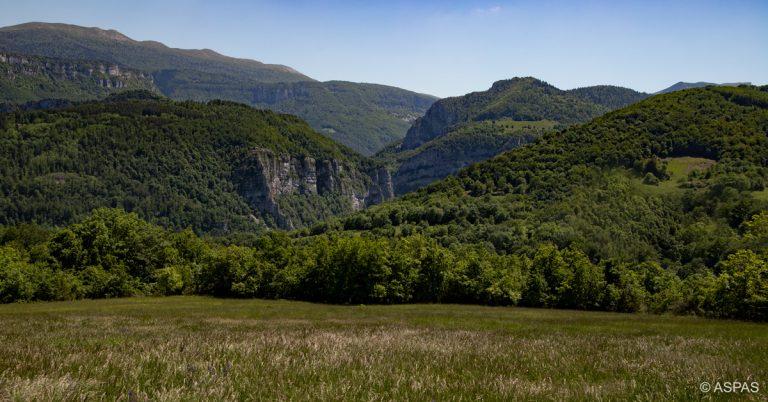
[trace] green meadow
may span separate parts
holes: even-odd
[[[135,298],[1,305],[0,314],[0,400],[30,401],[107,400],[139,401],[214,400],[590,400],[686,401],[691,400],[766,400],[768,396],[768,333],[766,324],[675,316],[456,305],[339,306],[283,301],[221,299],[181,296],[160,298]],[[712,384],[737,381],[760,383],[758,393],[700,392],[701,382]]]

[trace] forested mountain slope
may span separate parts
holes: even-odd
[[[488,159],[502,152],[531,141],[539,135],[553,129],[588,120],[613,110],[644,99],[648,95],[625,88],[610,86],[596,86],[564,91],[534,78],[528,77],[495,82],[488,91],[471,93],[464,96],[439,100],[428,110],[424,117],[417,120],[409,130],[404,141],[389,148],[379,155],[393,167],[396,194],[404,194],[447,176],[472,163]]]
[[[225,233],[269,227],[293,228],[389,198],[392,194],[388,174],[364,157],[316,133],[300,119],[229,102],[215,101],[208,104],[162,100],[147,91],[115,95],[102,102],[90,102],[67,108],[0,114],[0,224],[31,222],[59,225],[74,222],[97,207],[118,207],[137,212],[144,218],[171,228],[191,227],[200,232]]]
[[[53,232],[27,223],[0,229],[0,261],[6,266],[0,284],[1,301],[124,296],[134,294],[199,294],[235,297],[285,298],[338,303],[450,302],[619,311],[669,312],[768,321],[768,130],[768,87],[710,87],[658,96],[557,133],[551,133],[402,198],[289,233],[270,231],[231,244],[231,239],[199,239],[189,230],[172,233],[117,209],[98,209],[80,222]],[[151,103],[140,102],[109,110],[111,119],[120,119],[137,107],[151,122],[169,122],[181,113],[225,113],[237,105],[170,104],[158,117]],[[26,113],[2,124],[20,127],[3,141],[33,138],[46,127],[48,114]],[[263,141],[278,150],[306,150],[325,158],[338,152],[315,142],[283,143],[275,139]],[[260,116],[277,120],[280,134],[293,127],[289,118],[265,113]],[[28,165],[31,172],[48,165],[66,166],[63,160],[42,159]],[[183,144],[170,125],[152,134]],[[226,145],[235,140],[225,134],[220,144],[225,155],[243,148]],[[178,176],[164,174],[162,163],[153,173],[167,181]],[[147,146],[127,151],[135,155],[152,155]],[[200,130],[185,134],[202,136],[210,127],[199,123]],[[53,177],[54,185],[66,184],[66,177]]]
[[[371,155],[393,142],[402,139],[411,124],[429,108],[436,98],[389,86],[339,81],[320,82],[312,81],[284,83],[248,83],[211,76],[206,81],[179,71],[166,71],[156,75],[156,83],[164,94],[175,99],[189,99],[203,101],[215,98],[223,98],[282,113],[294,114],[305,120],[320,133],[365,155]]]
[[[116,31],[62,24],[38,23],[35,22],[0,28],[0,49],[7,51],[25,54],[67,59],[90,60],[115,63],[124,66],[149,72],[153,72],[171,69],[190,70],[210,74],[218,74],[245,81],[272,82],[287,82],[306,81],[311,79],[287,66],[267,64],[252,60],[233,58],[221,55],[210,49],[192,50],[170,48],[161,43],[153,41],[136,41]]]
[[[528,121],[551,120],[566,124],[582,122],[603,114],[611,109],[607,106],[595,102],[586,94],[588,89],[569,91],[563,91],[543,81],[529,77],[498,81],[487,91],[471,93],[461,97],[447,98],[435,103],[422,119],[417,120],[407,134],[403,146],[407,149],[411,149],[423,143],[446,133],[456,124],[473,121],[493,120],[506,117],[519,121]],[[635,93],[637,96],[624,97],[623,106],[643,98],[643,94]],[[601,97],[595,94],[594,98]],[[622,92],[627,90],[619,88]]]
[[[396,200],[323,226],[315,230],[371,230],[383,234],[423,232],[448,245],[458,243],[484,243],[504,253],[520,253],[545,242],[552,242],[562,247],[574,244],[597,260],[639,261],[650,260],[662,262],[670,267],[696,270],[703,266],[711,268],[728,249],[731,240],[746,219],[766,207],[765,188],[768,172],[768,87],[713,87],[683,91],[655,97],[576,126],[542,136],[533,143],[502,154],[488,161],[476,164],[451,177]]]

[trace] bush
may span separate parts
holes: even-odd
[[[59,270],[52,270],[48,268],[38,269],[38,286],[35,293],[34,298],[38,300],[54,300],[58,301],[79,299],[86,296],[85,288],[81,280],[71,273]]]
[[[729,256],[720,266],[721,273],[717,280],[717,287],[712,304],[714,305],[716,314],[724,317],[757,320],[768,320],[768,262],[750,250],[741,250]]]
[[[25,301],[32,300],[36,290],[35,274],[33,266],[27,263],[19,251],[11,247],[0,247],[0,302],[7,303],[17,301]]]
[[[100,266],[90,266],[78,272],[78,279],[82,282],[85,296],[89,298],[101,298],[124,297],[142,293],[141,289],[137,285],[136,280],[130,277],[128,273],[121,269],[114,268],[109,272]]]
[[[172,266],[156,270],[153,275],[155,282],[155,293],[159,295],[176,295],[181,294],[185,286],[185,273],[188,278],[191,278],[191,271],[189,267],[183,266]]]
[[[651,185],[658,186],[660,182],[658,178],[652,173],[651,174],[650,172],[645,175],[643,179],[643,183],[647,185]]]

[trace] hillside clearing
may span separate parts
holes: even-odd
[[[635,178],[636,187],[649,194],[656,195],[661,195],[674,194],[685,190],[679,186],[681,181],[688,177],[689,173],[694,171],[703,172],[715,165],[717,161],[711,159],[694,157],[671,157],[661,159],[666,165],[666,171],[669,175],[669,179],[661,181],[656,185],[651,185],[643,184],[643,178]]]
[[[711,159],[695,157],[671,157],[662,159],[662,161],[667,163],[667,172],[670,173],[672,180],[675,180],[686,177],[690,173],[694,171],[704,171],[717,163],[717,161]]]

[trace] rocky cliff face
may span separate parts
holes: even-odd
[[[238,185],[238,191],[261,216],[261,219],[271,219],[279,228],[292,229],[323,217],[325,211],[317,211],[317,215],[310,218],[303,216],[296,216],[289,211],[283,201],[293,196],[302,196],[303,202],[311,205],[321,199],[337,199],[339,203],[329,208],[329,213],[334,214],[358,210],[394,197],[392,178],[385,168],[378,167],[372,168],[367,171],[353,163],[332,159],[317,159],[306,156],[295,156],[284,154],[278,154],[266,149],[253,149],[249,157],[237,171],[235,181]],[[327,201],[318,204],[328,205]]]
[[[287,83],[280,83],[276,84],[268,84],[254,85],[252,89],[252,97],[251,104],[257,104],[274,105],[289,101],[294,101],[297,99],[306,100],[310,95],[310,87],[320,87],[322,84],[308,83],[301,83],[297,84]]]
[[[71,84],[76,88],[84,93],[92,94],[96,93],[105,94],[118,89],[142,89],[155,90],[152,76],[140,71],[122,68],[115,64],[86,61],[79,61],[33,56],[22,55],[0,52],[0,79],[10,82],[20,82],[32,80],[34,84],[28,86],[44,88],[48,86],[55,87],[55,82]],[[61,98],[72,99],[73,94],[63,88],[59,88]],[[18,99],[23,102],[29,99]],[[78,96],[83,99],[88,96]],[[50,92],[51,88],[46,89]]]
[[[456,112],[449,110],[446,104],[451,102],[451,99],[444,99],[436,102],[429,108],[423,117],[416,119],[411,127],[406,134],[402,147],[405,149],[413,149],[447,132],[449,128],[457,123],[460,117]]]

